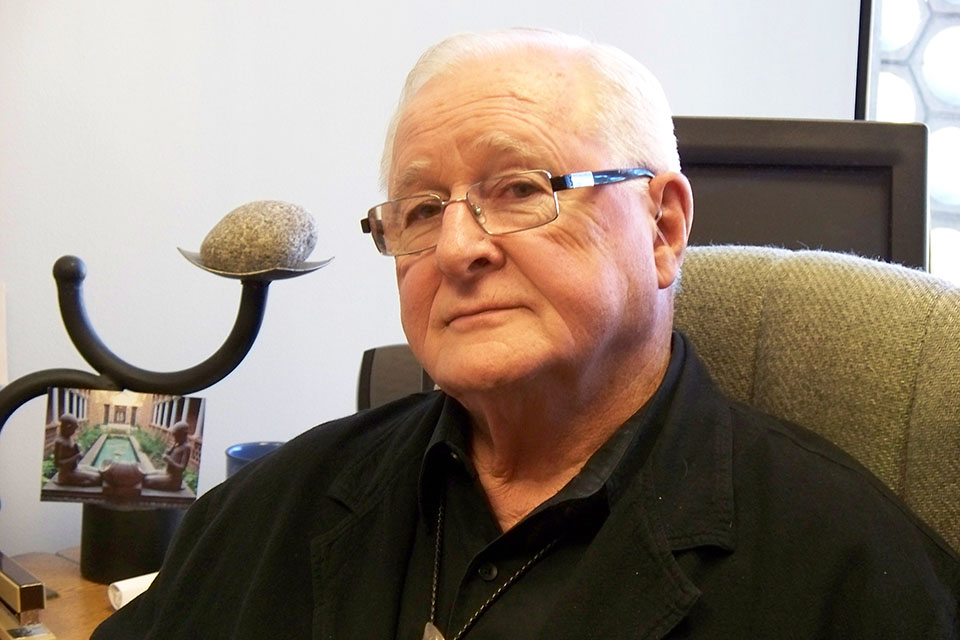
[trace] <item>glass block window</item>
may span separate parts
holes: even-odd
[[[930,197],[930,226],[931,272],[960,284],[960,0],[878,0],[875,5],[873,51],[875,64],[869,117],[878,120],[901,122],[925,122],[929,128],[928,186]]]

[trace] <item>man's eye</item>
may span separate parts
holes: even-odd
[[[405,219],[407,224],[415,224],[422,221],[429,220],[439,215],[442,210],[440,203],[433,201],[427,201],[415,204],[405,213]]]
[[[534,179],[526,177],[509,177],[498,182],[492,191],[491,196],[496,199],[514,201],[523,200],[546,193],[544,186],[540,184]]]
[[[519,181],[511,184],[509,190],[510,195],[516,198],[523,198],[531,196],[539,191],[535,185],[529,182]]]

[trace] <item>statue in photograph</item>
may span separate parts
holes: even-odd
[[[169,491],[179,491],[182,487],[182,479],[184,471],[190,460],[191,448],[187,443],[187,437],[189,433],[189,424],[184,421],[179,421],[170,429],[174,439],[174,444],[163,456],[163,460],[166,464],[166,471],[148,474],[143,481],[143,487],[153,489]]]
[[[57,438],[54,444],[54,459],[58,469],[58,483],[62,485],[81,486],[96,486],[102,484],[102,478],[98,471],[86,465],[80,465],[78,461],[82,458],[83,453],[73,437],[80,426],[76,417],[69,413],[61,415]]]

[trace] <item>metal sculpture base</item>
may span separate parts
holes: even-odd
[[[171,541],[185,512],[179,509],[124,509],[96,504],[85,504],[83,508],[81,542],[80,569],[84,578],[97,583],[106,584],[135,576],[158,571]]]

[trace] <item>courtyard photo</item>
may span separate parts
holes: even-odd
[[[189,505],[196,499],[202,440],[205,400],[201,398],[93,389],[52,388],[48,390],[42,472],[41,500],[180,507]]]

